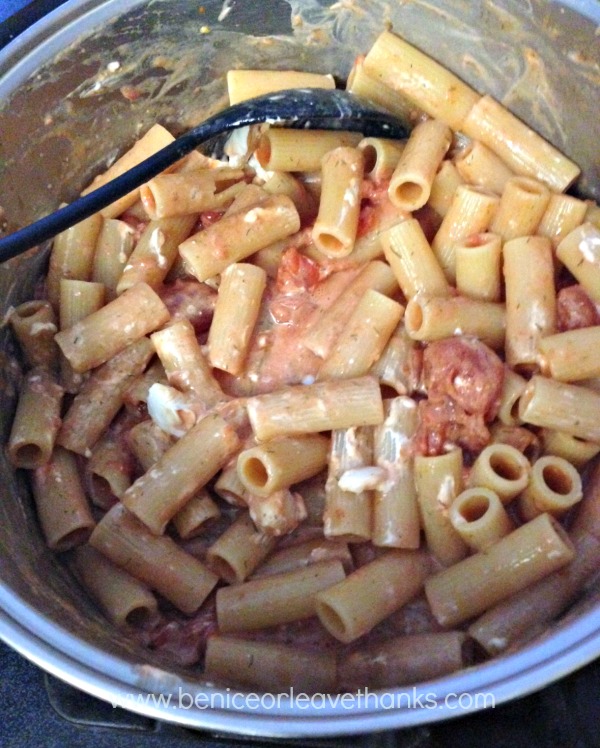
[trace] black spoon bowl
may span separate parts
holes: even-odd
[[[345,91],[320,89],[292,89],[262,96],[239,103],[209,118],[139,164],[117,178],[66,206],[0,240],[0,262],[4,262],[50,239],[140,186],[204,143],[218,136],[240,127],[262,123],[297,129],[339,130],[360,132],[368,137],[404,138],[407,133],[407,126],[395,117],[377,109]]]

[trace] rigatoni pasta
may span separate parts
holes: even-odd
[[[454,626],[482,612],[488,608],[569,563],[574,557],[573,545],[565,531],[547,514],[542,514],[499,540],[488,548],[486,553],[480,552],[428,578],[425,583],[426,594],[438,622],[445,626]]]
[[[8,455],[14,467],[32,469],[42,466],[50,460],[57,435],[61,425],[61,407],[64,391],[47,370],[41,367],[30,370],[24,380],[20,393],[17,407],[8,441]]]
[[[56,341],[75,371],[84,372],[103,364],[129,345],[162,326],[169,318],[168,310],[159,297],[148,285],[142,282],[135,285],[108,304],[55,336]]]
[[[600,449],[598,238],[593,206],[561,191],[577,170],[497,103],[475,91],[414,47],[386,31],[354,65],[347,88],[395,112],[414,125],[405,142],[267,125],[233,132],[220,159],[193,153],[116,204],[55,239],[46,286],[6,316],[24,358],[21,396],[6,449],[14,466],[31,470],[34,501],[47,546],[68,554],[76,575],[111,620],[158,651],[160,658],[191,667],[205,659],[205,676],[243,687],[320,690],[396,686],[452,672],[469,663],[474,638],[490,655],[513,646],[560,612],[600,567],[600,506],[595,456]],[[233,71],[229,77],[232,100],[292,85],[332,85],[331,76],[287,71]],[[173,138],[156,126],[93,184],[107,180]]]
[[[359,199],[364,169],[364,160],[361,150],[354,148],[340,147],[332,150],[324,155],[321,164],[322,181],[321,196],[318,214],[312,232],[313,240],[320,251],[330,257],[343,257],[350,254],[355,242],[358,225],[360,205]]]

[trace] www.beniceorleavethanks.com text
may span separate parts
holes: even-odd
[[[231,709],[238,711],[267,711],[285,709],[304,711],[337,709],[352,711],[367,708],[377,710],[408,709],[444,709],[452,711],[470,711],[495,707],[495,694],[482,692],[470,693],[448,693],[442,697],[433,692],[419,693],[416,687],[399,693],[378,693],[365,688],[352,693],[332,694],[295,692],[293,688],[281,693],[243,693],[230,689],[212,693],[201,692],[192,694],[180,687],[175,694],[129,693],[119,700],[112,701],[113,707],[131,708],[135,705],[144,705],[165,709],[188,710]]]

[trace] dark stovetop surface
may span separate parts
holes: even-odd
[[[206,748],[232,748],[244,745],[298,745],[307,748],[437,748],[483,748],[600,748],[600,661],[591,664],[561,681],[525,698],[483,712],[428,726],[411,728],[394,732],[328,740],[275,741],[218,735],[190,730],[132,714],[86,695],[48,675],[0,642],[0,748],[29,748],[34,745],[49,748],[106,748],[117,745],[121,748],[187,747]],[[66,0],[0,0],[0,48],[33,23]]]

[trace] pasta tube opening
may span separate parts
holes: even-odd
[[[469,523],[475,523],[482,519],[490,509],[490,498],[488,490],[484,489],[473,489],[470,493],[465,492],[460,502],[456,501],[458,505],[456,511],[462,519]]]
[[[546,455],[538,460],[533,467],[530,483],[520,498],[519,503],[520,512],[524,519],[530,519],[545,511],[558,518],[565,514],[572,506],[581,500],[583,494],[581,477],[575,468],[564,459],[553,455]]]
[[[247,482],[248,482],[263,489],[268,483],[269,479],[269,475],[266,465],[257,457],[253,457],[251,456],[243,462],[241,470],[242,468],[243,475]]]
[[[514,525],[503,506],[498,494],[488,488],[482,487],[475,487],[462,492],[455,500],[451,506],[449,515],[452,525],[471,549],[476,551],[484,550],[505,536],[514,529]]]
[[[513,459],[512,455],[494,453],[490,457],[490,466],[496,474],[505,479],[511,481],[516,480],[522,476],[523,472],[522,466],[517,461]]]
[[[339,238],[330,232],[320,231],[318,234],[318,242],[323,252],[329,256],[338,256],[344,253],[346,249],[346,244]]]
[[[417,336],[425,321],[424,316],[423,308],[419,300],[413,298],[406,307],[404,321],[405,319],[405,326],[410,336]]]
[[[504,504],[508,503],[526,488],[531,471],[530,464],[526,457],[516,448],[504,443],[493,443],[484,449],[475,461],[469,480],[469,485],[473,487],[486,487],[496,492]]]
[[[346,621],[342,615],[337,611],[333,605],[324,601],[317,602],[317,610],[321,622],[330,633],[340,641],[345,642],[349,641],[353,638]]]
[[[27,443],[16,447],[11,450],[11,459],[14,464],[27,469],[33,469],[41,465],[46,461],[47,457],[45,452],[39,444]]]

